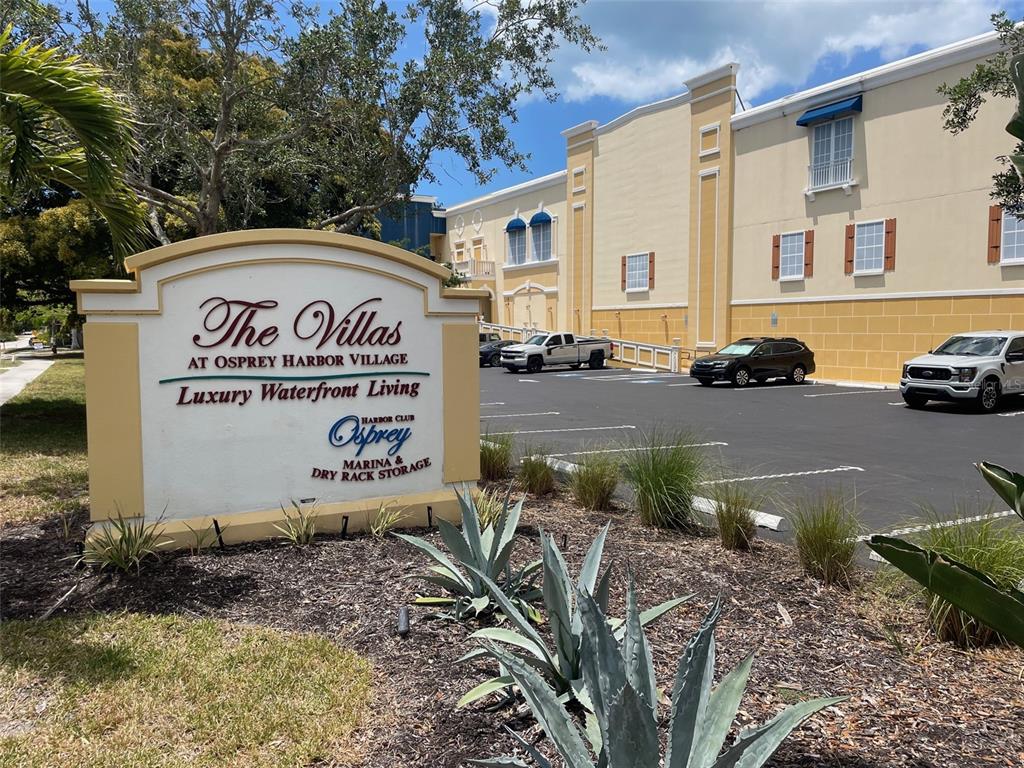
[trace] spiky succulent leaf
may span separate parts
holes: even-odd
[[[983,477],[1002,500],[1006,502],[1017,515],[1024,519],[1024,475],[989,462],[980,462],[975,465]]]
[[[610,594],[610,584],[612,573],[612,568],[610,565],[601,577],[596,589],[593,593],[594,599],[602,612],[607,614]]]
[[[500,534],[496,536],[494,540],[490,574],[492,579],[496,579],[505,568],[510,558],[514,542],[514,536],[518,526],[525,497],[523,497],[515,504],[509,507],[507,497],[505,503],[505,510],[496,524],[496,528],[500,530]]]
[[[523,649],[536,658],[542,660],[547,660],[551,658],[551,654],[542,643],[538,642],[540,636],[535,634],[534,638],[528,637],[513,630],[501,627],[490,627],[475,631],[469,636],[472,638],[496,641]]]
[[[510,676],[501,676],[492,678],[477,685],[464,695],[456,704],[456,708],[462,708],[473,702],[485,697],[495,692],[502,690],[511,686],[515,680]]]
[[[714,631],[720,612],[720,599],[716,599],[697,632],[690,640],[684,653],[679,662],[672,697],[672,710],[665,764],[666,768],[690,768],[690,759],[699,742],[705,717],[714,668],[715,648]]]
[[[631,576],[627,592],[627,607],[621,651],[624,663],[628,684],[652,712],[652,718],[657,705],[656,687],[654,669],[649,645],[643,631],[636,601],[635,587]]]
[[[393,535],[425,553],[447,571],[450,578],[459,583],[467,592],[472,592],[471,585],[451,560],[434,545],[421,538],[405,534],[394,533]]]
[[[642,695],[627,684],[609,703],[608,720],[615,725],[610,728],[604,742],[604,752],[607,757],[609,768],[657,768],[660,761],[660,747],[656,719],[652,710]]]
[[[764,725],[740,733],[735,743],[713,764],[712,768],[759,768],[769,759],[789,733],[812,715],[822,709],[844,701],[847,697],[834,697],[810,700],[790,706]]]
[[[606,538],[610,527],[609,521],[602,529],[592,542],[581,568],[577,585],[579,590],[593,595],[599,573],[600,563]]]
[[[533,745],[526,741],[517,733],[505,725],[504,729],[521,745],[540,768],[552,768],[551,763],[533,747]],[[500,757],[487,760],[469,760],[471,764],[494,768],[505,768],[508,766],[515,766],[524,768],[528,768],[526,764],[514,757]]]
[[[462,533],[456,526],[442,518],[438,518],[437,522],[438,530],[443,542],[455,559],[462,563],[473,562],[473,553]]]
[[[673,608],[692,599],[693,594],[672,599],[645,610],[640,613],[640,622],[641,626],[645,626]],[[614,631],[616,638],[621,641],[625,631],[625,627],[623,621],[619,619],[611,619],[610,624]]]
[[[594,768],[585,743],[571,717],[540,675],[516,657],[493,647],[492,652],[506,668],[517,684],[538,723],[551,740],[566,764],[566,768]]]
[[[583,626],[581,653],[581,669],[600,728],[602,739],[606,742],[611,725],[608,714],[611,701],[627,683],[625,666],[618,644],[609,627],[605,616],[593,598],[582,592],[577,592],[577,602],[581,614]]]
[[[565,677],[571,677],[573,670],[573,663],[577,654],[576,643],[572,629],[573,608],[572,601],[572,586],[567,566],[549,534],[543,532],[541,536],[543,563],[543,574],[542,591],[544,603],[547,608],[560,669]]]
[[[483,584],[487,589],[506,617],[516,628],[520,633],[534,643],[537,648],[542,651],[549,664],[555,667],[555,661],[551,656],[545,644],[530,622],[523,614],[491,579],[479,571],[475,571],[476,575],[480,577]]]
[[[712,693],[709,699],[700,738],[692,752],[691,764],[696,768],[700,768],[711,765],[716,757],[721,751],[738,710],[746,686],[754,655],[750,654],[738,665],[726,675]]]

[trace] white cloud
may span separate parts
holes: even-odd
[[[800,0],[770,3],[733,0],[672,2],[651,0],[593,0],[583,9],[583,16],[606,45],[608,50],[587,55],[567,48],[559,53],[554,69],[561,93],[568,101],[584,101],[593,97],[607,97],[628,104],[643,103],[680,92],[686,79],[732,60],[740,63],[739,90],[748,103],[774,88],[800,88],[819,65],[844,66],[858,53],[875,51],[885,61],[895,60],[918,48],[931,48],[989,30],[989,17],[999,6],[989,0],[895,1],[891,2]]]

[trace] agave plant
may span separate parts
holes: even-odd
[[[442,519],[438,519],[439,532],[451,558],[425,539],[403,534],[393,534],[430,557],[437,564],[430,567],[429,573],[413,576],[446,590],[447,596],[419,596],[415,602],[422,605],[446,606],[452,609],[439,615],[460,620],[486,615],[497,609],[485,580],[491,581],[498,593],[521,614],[536,622],[541,620],[540,613],[529,603],[542,595],[534,583],[542,562],[537,560],[517,569],[511,567],[510,560],[514,545],[514,537],[525,498],[510,507],[510,495],[506,495],[502,512],[493,523],[481,529],[473,497],[465,489],[462,494],[457,493],[462,516],[462,530]]]
[[[990,627],[1007,640],[1024,648],[1024,592],[1014,587],[1002,588],[988,576],[946,555],[925,549],[899,538],[875,535],[868,540],[867,545],[880,556],[931,592]],[[995,464],[982,462],[975,466],[1000,498],[1004,500],[1017,515],[1024,519],[1024,476]]]
[[[625,630],[621,641],[616,638],[603,611],[593,597],[581,592],[577,595],[583,627],[583,677],[594,709],[582,731],[537,670],[515,655],[493,649],[518,685],[537,721],[569,768],[760,768],[792,730],[817,711],[842,701],[845,697],[813,699],[791,706],[760,727],[741,731],[732,745],[719,756],[743,695],[753,656],[749,656],[722,679],[715,691],[711,689],[715,655],[714,631],[721,607],[717,599],[680,660],[671,697],[671,718],[665,755],[662,761],[658,730],[658,700],[650,646],[643,631],[631,579],[628,592]],[[474,764],[491,768],[528,767],[521,759],[509,756],[470,761]],[[551,768],[551,763],[528,742],[511,732],[540,768]]]
[[[504,596],[499,588],[488,579],[483,580],[515,629],[489,626],[475,632],[470,636],[486,642],[483,647],[467,654],[460,661],[487,656],[495,658],[490,643],[501,643],[504,650],[539,671],[558,696],[573,696],[589,709],[590,704],[583,685],[581,655],[583,628],[578,601],[573,598],[578,592],[593,597],[602,612],[607,613],[611,566],[599,578],[599,569],[605,541],[610,524],[606,524],[592,543],[584,560],[575,589],[563,556],[549,533],[541,531],[543,574],[543,600],[550,621],[554,645],[553,653],[524,614],[520,613]],[[473,688],[457,704],[461,707],[513,684],[514,680],[500,664],[500,674]],[[666,601],[639,614],[641,627],[693,597],[688,595]],[[616,638],[621,640],[627,628],[620,619],[610,621]]]

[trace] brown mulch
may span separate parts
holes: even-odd
[[[760,541],[752,554],[722,552],[715,539],[647,530],[628,512],[596,513],[580,511],[558,496],[529,502],[519,536],[519,558],[538,557],[538,524],[567,539],[566,557],[575,570],[602,524],[613,519],[604,557],[622,577],[627,565],[635,571],[642,608],[677,595],[695,593],[696,597],[648,629],[661,685],[670,687],[677,658],[715,595],[722,595],[723,609],[717,635],[719,676],[753,650],[758,653],[739,717],[741,725],[764,721],[800,697],[849,694],[850,700],[811,719],[785,742],[768,765],[780,768],[971,768],[1024,766],[1024,653],[1008,647],[966,652],[928,640],[918,608],[887,609],[863,584],[851,591],[824,587],[801,574],[791,547]],[[459,696],[484,678],[485,669],[455,660],[475,646],[468,636],[477,626],[430,619],[426,610],[412,607],[412,633],[402,640],[395,632],[398,607],[412,602],[418,583],[405,578],[423,567],[426,560],[398,539],[324,537],[303,550],[273,543],[232,546],[225,551],[168,555],[136,577],[110,577],[72,570],[66,557],[76,545],[63,539],[59,522],[7,526],[0,533],[0,618],[39,617],[79,580],[84,584],[56,613],[124,610],[206,616],[325,635],[368,656],[376,665],[377,701],[363,734],[363,765],[372,768],[419,765],[455,768],[467,759],[514,751],[502,724],[534,737],[533,723],[513,710],[455,709]],[[620,577],[612,606],[621,612],[623,591]]]

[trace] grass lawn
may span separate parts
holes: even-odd
[[[36,519],[56,514],[70,515],[87,505],[87,469],[84,380],[84,361],[80,359],[63,359],[57,361],[18,395],[0,408],[0,451],[4,455],[0,467],[0,527],[8,523]]]
[[[180,765],[223,766],[296,766],[322,762],[349,762],[357,757],[350,737],[366,712],[372,687],[370,663],[322,637],[180,617],[119,613],[41,621],[7,621],[0,625],[0,767],[117,766],[121,768]]]
[[[0,372],[21,365],[21,361],[16,359],[0,359]]]

